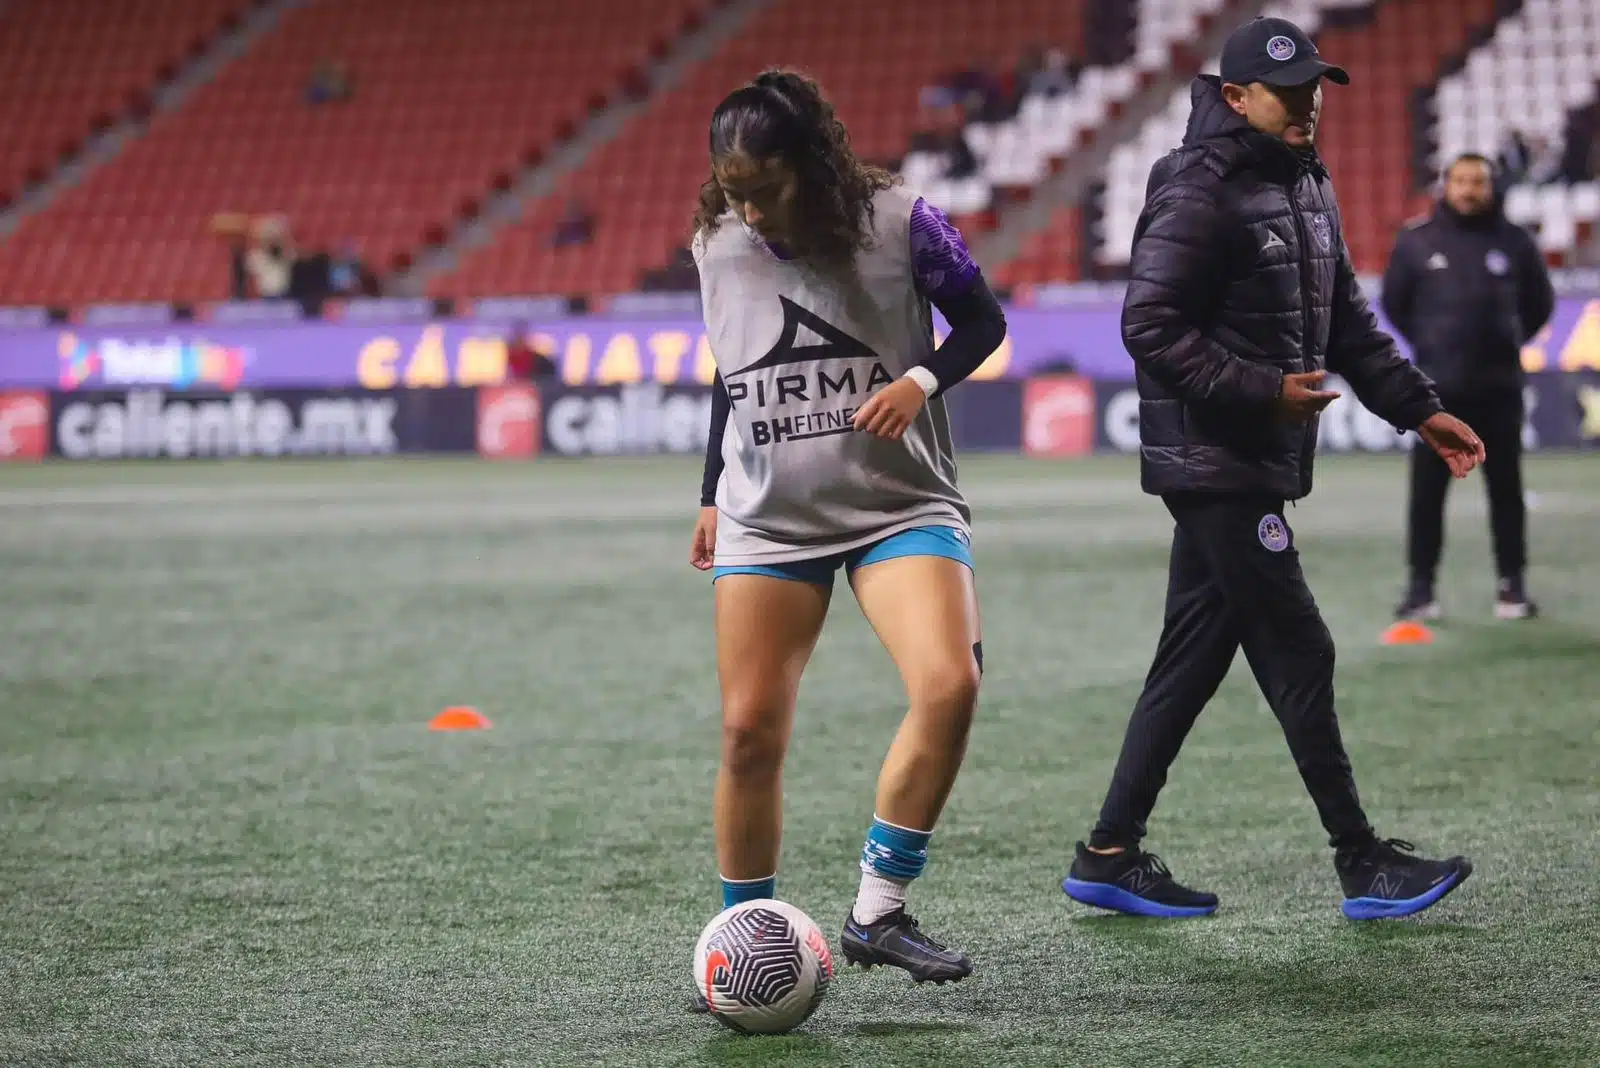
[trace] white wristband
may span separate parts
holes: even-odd
[[[939,388],[939,384],[935,375],[927,368],[919,365],[906,372],[905,377],[910,379],[917,383],[927,397],[931,397]]]

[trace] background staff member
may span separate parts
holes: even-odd
[[[1521,435],[1524,416],[1520,350],[1550,319],[1555,298],[1543,258],[1530,235],[1505,217],[1494,188],[1491,165],[1485,157],[1471,152],[1458,157],[1445,172],[1443,197],[1431,215],[1411,222],[1398,236],[1384,279],[1382,303],[1388,318],[1414,349],[1418,365],[1433,379],[1442,402],[1478,431],[1488,452],[1483,469],[1489,502],[1495,561],[1499,578],[1495,616],[1504,619],[1527,618],[1538,612],[1526,591],[1525,507],[1521,471]],[[1412,450],[1408,540],[1409,585],[1395,613],[1401,618],[1437,618],[1441,612],[1435,597],[1436,570],[1442,553],[1444,507],[1451,474],[1443,461],[1428,448]]]

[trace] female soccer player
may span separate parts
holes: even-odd
[[[967,504],[958,488],[943,392],[972,373],[1005,337],[1005,316],[954,227],[927,202],[898,188],[895,177],[854,157],[846,131],[815,82],[797,73],[770,70],[722,100],[710,123],[711,176],[702,189],[693,244],[709,341],[717,366],[711,435],[690,562],[712,572],[723,717],[722,761],[715,792],[715,824],[724,906],[774,895],[781,831],[781,772],[801,676],[823,626],[837,569],[843,567],[860,606],[901,673],[911,705],[881,771],[872,823],[862,852],[860,892],[844,928],[841,947],[848,962],[900,966],[919,982],[959,980],[973,969],[969,958],[923,934],[904,908],[907,886],[925,867],[929,839],[958,772],[977,698],[982,661]],[[952,332],[935,352],[930,301],[944,313]]]

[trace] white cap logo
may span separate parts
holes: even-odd
[[[1267,44],[1267,52],[1270,58],[1279,62],[1285,62],[1293,58],[1296,53],[1296,46],[1293,40],[1286,36],[1278,35],[1271,38]]]

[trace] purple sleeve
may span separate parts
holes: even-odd
[[[917,288],[931,300],[946,299],[962,295],[970,290],[979,273],[979,267],[973,259],[960,233],[943,212],[919,197],[914,203],[910,218],[910,238],[913,272]]]

